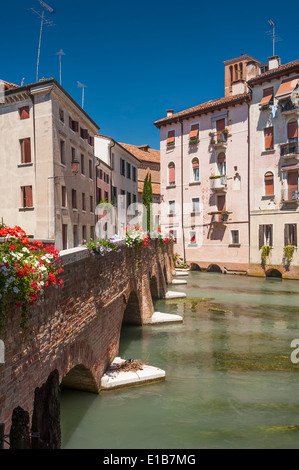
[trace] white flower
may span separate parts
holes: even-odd
[[[17,293],[15,294],[19,293],[19,289],[16,287],[13,288],[14,293]]]

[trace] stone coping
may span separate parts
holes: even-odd
[[[151,318],[145,320],[144,324],[148,325],[155,325],[169,323],[180,323],[183,321],[183,317],[179,315],[175,314],[169,314],[161,312],[154,312]]]
[[[171,299],[180,298],[184,298],[186,297],[186,293],[179,292],[167,291],[165,297],[165,299]]]

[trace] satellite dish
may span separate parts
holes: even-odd
[[[294,90],[291,95],[291,100],[293,104],[297,107],[299,107],[299,88],[298,88]]]

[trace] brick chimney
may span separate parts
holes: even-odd
[[[167,115],[167,117],[172,116],[174,112],[174,110],[172,109],[168,109],[167,111],[166,109]]]
[[[269,64],[269,70],[272,70],[278,68],[281,64],[281,60],[279,56],[276,55],[268,58]]]

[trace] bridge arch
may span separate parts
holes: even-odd
[[[272,269],[267,270],[265,274],[266,274],[266,278],[277,278],[282,279],[282,274],[278,269],[274,268]]]
[[[135,290],[131,290],[131,291],[125,303],[122,323],[125,324],[131,324],[140,325],[142,324],[142,320],[140,304],[137,293],[136,294]]]
[[[200,266],[196,263],[192,262],[190,266],[191,271],[201,271],[201,270]]]
[[[207,272],[211,272],[222,273],[222,271],[220,267],[216,264],[212,264],[208,266],[207,271]]]

